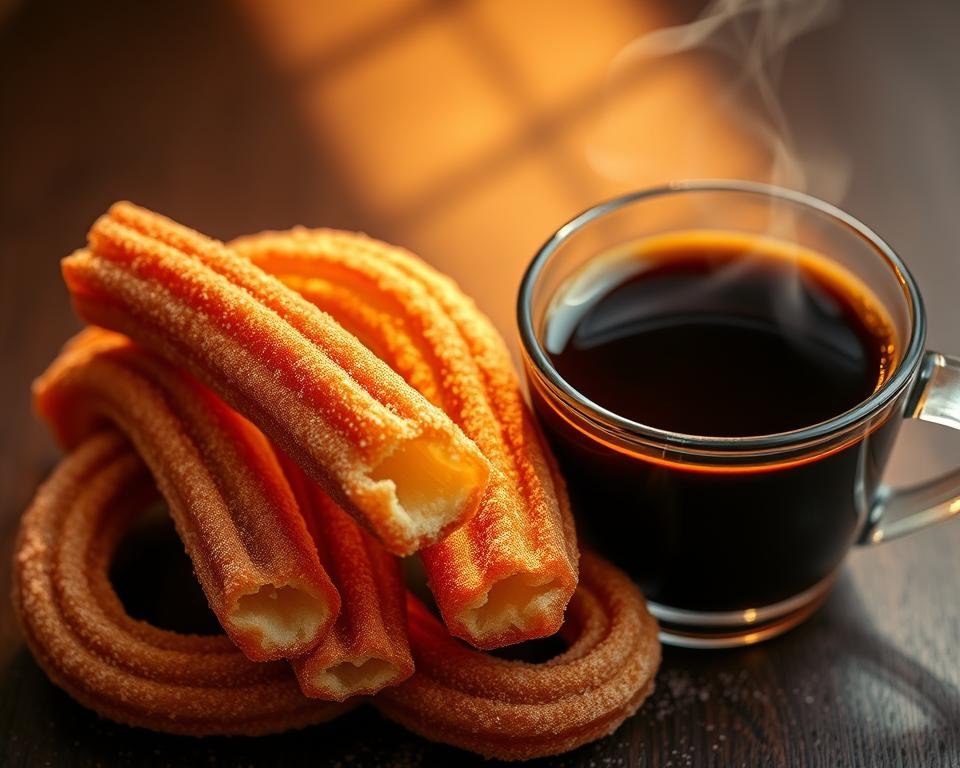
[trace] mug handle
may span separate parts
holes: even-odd
[[[901,489],[882,485],[878,490],[864,531],[858,542],[862,545],[873,545],[898,538],[957,515],[960,511],[960,469],[956,469],[938,478]],[[927,351],[918,378],[911,393],[904,413],[905,417],[914,418],[960,429],[960,358]]]

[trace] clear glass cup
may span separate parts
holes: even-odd
[[[919,289],[903,262],[883,240],[863,224],[832,205],[803,194],[756,183],[697,180],[629,194],[590,209],[560,228],[536,254],[521,283],[517,316],[530,398],[565,473],[583,539],[632,574],[644,590],[667,643],[691,647],[726,647],[757,642],[783,632],[809,616],[824,599],[848,550],[856,544],[876,544],[909,533],[960,512],[960,470],[911,488],[892,489],[879,482],[902,418],[916,418],[960,428],[960,361],[925,349],[925,315]],[[869,398],[831,419],[788,432],[742,437],[719,437],[676,433],[634,422],[593,402],[558,375],[543,344],[551,302],[565,282],[610,249],[657,234],[703,229],[771,236],[817,251],[858,277],[887,309],[896,336],[894,370]]]

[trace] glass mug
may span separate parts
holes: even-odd
[[[709,181],[678,183],[621,197],[591,208],[559,229],[537,253],[522,279],[518,300],[518,319],[523,361],[532,403],[564,471],[582,537],[633,576],[645,592],[666,643],[690,647],[726,647],[754,643],[784,632],[809,616],[825,598],[847,552],[855,544],[874,544],[906,534],[960,512],[960,471],[907,489],[891,489],[879,482],[902,418],[915,418],[960,428],[960,361],[925,349],[925,314],[916,283],[899,257],[870,229],[838,208],[804,194],[747,181]],[[714,437],[677,433],[637,423],[593,402],[558,375],[543,344],[552,299],[570,278],[610,249],[653,235],[703,229],[777,237],[817,252],[857,276],[886,308],[897,340],[893,371],[870,397],[838,416],[793,431],[745,437]]]

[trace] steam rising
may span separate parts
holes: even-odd
[[[840,0],[712,0],[698,18],[686,24],[658,29],[633,41],[613,59],[610,76],[620,109],[611,113],[601,137],[588,145],[588,158],[599,175],[635,188],[683,178],[726,177],[747,178],[807,192],[838,202],[848,187],[850,165],[810,112],[804,114],[805,134],[799,137],[792,128],[779,97],[785,58],[792,42],[834,19]],[[555,299],[545,345],[553,354],[563,349],[596,299],[634,273],[647,268],[644,259],[622,259],[613,251],[593,269],[578,273]],[[758,315],[792,331],[789,338],[815,342],[834,354],[836,341],[822,332],[835,326],[824,316],[834,310],[803,283],[798,256],[790,256],[794,268],[783,271]],[[663,295],[643,297],[643,317],[669,316],[677,307],[708,308],[770,255],[762,249],[744,253],[703,280],[663,288]],[[771,197],[767,202],[762,233],[785,242],[800,242],[801,224],[792,205]],[[616,316],[590,343],[609,340],[603,333],[632,333],[631,326]],[[721,210],[704,210],[703,221],[723,227],[728,225]],[[635,254],[634,245],[625,241],[623,253]],[[670,211],[661,209],[668,231]]]
[[[778,96],[786,50],[794,40],[834,19],[839,0],[712,0],[696,20],[683,25],[658,29],[631,42],[612,62],[611,77],[616,80],[650,76],[651,81],[666,68],[704,56],[710,56],[711,85],[719,79],[719,87],[709,87],[693,113],[664,115],[656,106],[639,112],[639,124],[630,125],[628,146],[615,146],[615,142],[593,141],[587,151],[593,168],[607,178],[636,183],[651,153],[664,152],[664,142],[680,141],[679,133],[664,136],[663,120],[708,126],[689,139],[695,146],[685,147],[688,155],[711,151],[710,120],[732,123],[769,157],[768,169],[749,168],[723,175],[747,176],[796,189],[808,190],[833,201],[842,197],[849,179],[849,165],[834,145],[820,137],[806,137],[801,153]],[[686,176],[718,175],[711,169],[699,168],[696,156]],[[668,83],[676,89],[681,83]]]

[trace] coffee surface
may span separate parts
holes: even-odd
[[[895,347],[892,329],[867,288],[853,276],[812,252],[752,239],[718,236],[714,239],[673,237],[644,241],[602,256],[565,284],[547,317],[546,348],[559,375],[591,401],[619,415],[649,426],[681,433],[724,437],[772,434],[801,428],[833,418],[867,399],[889,375]]]

